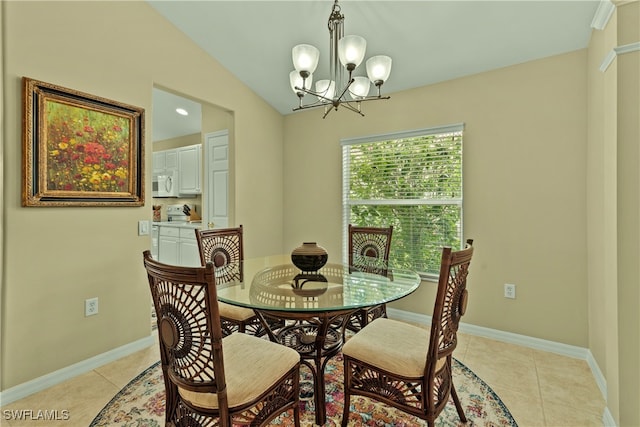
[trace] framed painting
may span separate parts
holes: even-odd
[[[144,109],[28,78],[23,76],[23,167],[22,206],[144,206]]]

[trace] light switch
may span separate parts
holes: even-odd
[[[140,236],[145,235],[149,235],[149,229],[150,225],[148,220],[140,220],[138,223],[138,235]]]

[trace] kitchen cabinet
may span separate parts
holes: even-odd
[[[177,148],[178,158],[179,182],[179,193],[181,196],[186,195],[197,195],[201,194],[201,182],[202,144],[196,144],[194,145]]]
[[[159,237],[159,261],[166,264],[196,267],[200,265],[200,258],[194,228],[188,227],[160,226]]]
[[[160,262],[173,265],[180,265],[179,254],[179,247],[178,243],[179,239],[179,228],[160,226],[159,235],[159,246],[158,250],[159,252],[158,256]]]
[[[153,171],[156,172],[174,171],[178,169],[178,154],[177,149],[168,149],[170,150],[165,150],[153,152]]]
[[[180,265],[194,267],[201,266],[200,256],[194,229],[190,228],[181,228],[180,230],[179,249],[179,255]]]

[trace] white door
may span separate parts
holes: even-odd
[[[228,130],[212,133],[205,135],[206,152],[207,160],[205,164],[207,180],[206,193],[207,212],[206,213],[208,228],[221,228],[229,226],[229,202],[228,198],[229,188],[229,143]]]

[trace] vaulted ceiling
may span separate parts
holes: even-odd
[[[527,0],[492,1],[482,0],[460,1],[453,0],[375,1],[342,0],[340,5],[345,18],[345,34],[358,34],[367,40],[367,58],[381,53],[393,58],[392,74],[383,87],[383,93],[387,94],[584,48],[588,45],[593,19],[599,4],[597,0]],[[290,114],[298,99],[290,89],[288,76],[293,67],[290,48],[299,43],[312,44],[320,50],[320,62],[314,76],[315,81],[328,77],[329,36],[327,22],[334,0],[263,1],[199,1],[147,0],[150,5],[282,114]],[[367,75],[362,64],[356,71],[355,75]]]

